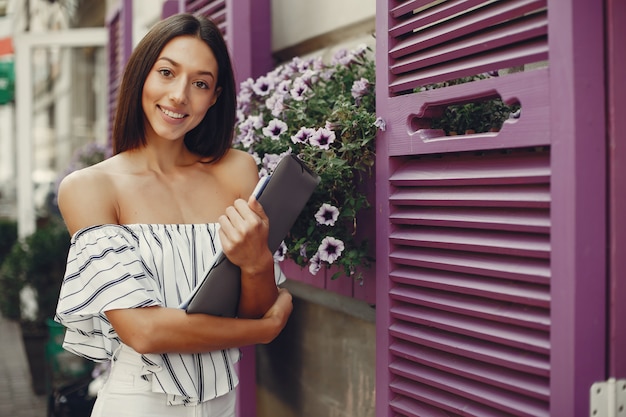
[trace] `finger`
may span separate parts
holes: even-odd
[[[261,204],[256,198],[254,195],[251,195],[248,200],[248,205],[252,211],[258,215],[264,221],[268,218]]]

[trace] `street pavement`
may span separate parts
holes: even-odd
[[[21,329],[18,323],[8,320],[0,314],[0,417],[47,417],[47,396],[39,396],[34,393],[21,333]]]

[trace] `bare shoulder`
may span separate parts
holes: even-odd
[[[238,190],[238,193],[241,198],[247,198],[251,193],[258,181],[258,169],[255,160],[249,153],[235,149],[230,149],[217,164],[216,168],[223,174],[222,177],[229,179],[230,186]]]
[[[117,206],[113,184],[109,173],[111,164],[108,160],[98,164],[72,172],[61,181],[58,193],[58,200],[59,208],[69,231],[71,235],[80,229],[90,226],[101,224],[117,224]]]

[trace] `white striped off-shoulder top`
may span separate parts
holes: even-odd
[[[213,264],[221,248],[217,223],[203,224],[158,224],[102,225],[89,227],[76,232],[72,237],[55,319],[67,328],[63,347],[69,351],[97,362],[111,360],[121,341],[104,314],[108,310],[124,308],[138,308],[152,306],[177,307],[188,295]],[[169,404],[196,404],[225,394],[234,389],[238,382],[234,367],[240,356],[239,348],[198,354],[146,354],[141,356],[145,366],[144,378],[152,381],[152,391],[167,394]],[[277,273],[277,284],[284,280],[282,273]]]

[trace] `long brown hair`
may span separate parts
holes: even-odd
[[[145,136],[144,115],[142,105],[142,91],[145,80],[165,45],[176,36],[195,36],[204,41],[213,52],[218,64],[218,77],[216,87],[222,89],[217,101],[207,112],[199,125],[185,135],[184,142],[189,150],[201,156],[208,157],[213,161],[220,159],[232,145],[236,110],[236,90],[231,61],[225,41],[219,28],[209,19],[189,14],[177,14],[157,23],[139,43],[131,55],[125,69],[119,91],[117,108],[112,134],[113,154],[138,148],[145,145]]]

